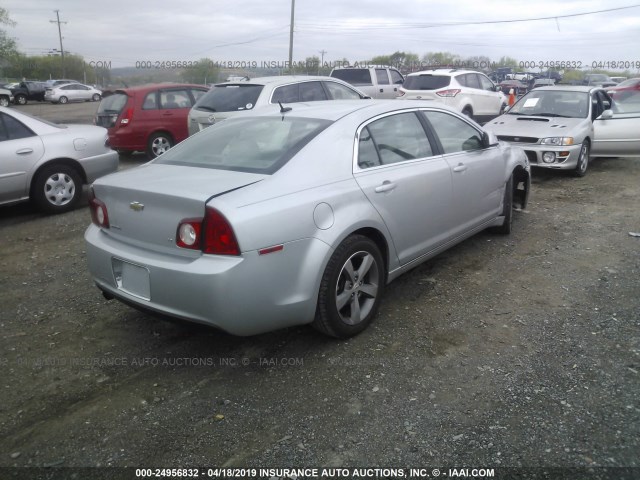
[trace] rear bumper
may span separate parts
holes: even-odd
[[[209,325],[235,335],[246,336],[295,325],[310,323],[314,317],[321,273],[326,259],[331,254],[329,245],[315,239],[304,239],[285,244],[284,251],[260,256],[256,251],[246,252],[239,256],[200,255],[196,257],[187,257],[162,253],[124,243],[106,234],[98,227],[91,225],[85,233],[89,270],[99,290],[137,308],[193,322]],[[132,294],[121,286],[125,283],[117,279],[116,267],[123,261],[148,271],[148,282],[138,290],[148,292],[143,295]]]

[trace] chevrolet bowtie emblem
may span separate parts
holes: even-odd
[[[135,211],[138,212],[142,211],[144,208],[144,204],[137,202],[133,202],[131,203],[130,204],[130,208]]]

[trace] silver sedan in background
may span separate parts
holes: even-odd
[[[50,213],[62,213],[76,206],[81,197],[83,184],[91,182],[102,175],[116,171],[119,163],[118,153],[109,148],[106,128],[89,125],[57,125],[12,109],[0,107],[0,205],[15,203],[31,199],[41,210]]]
[[[348,337],[359,333],[372,321],[387,283],[424,261],[490,226],[503,234],[510,233],[514,206],[526,207],[530,183],[529,165],[522,150],[500,142],[471,120],[449,108],[419,101],[341,101],[266,107],[219,123],[193,136],[143,166],[104,177],[93,184],[90,199],[93,223],[85,232],[89,269],[97,286],[107,298],[115,298],[141,309],[213,326],[236,335],[249,335],[308,322],[329,336]]]
[[[102,91],[90,86],[77,83],[69,83],[53,86],[47,86],[45,90],[44,99],[48,102],[65,104],[69,102],[80,101],[100,101],[102,97]]]

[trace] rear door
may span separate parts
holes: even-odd
[[[188,125],[187,120],[188,114],[192,106],[192,97],[190,96],[188,88],[166,88],[159,91],[159,108],[158,113],[160,117],[160,122],[164,127],[172,136],[177,144],[188,137]]]
[[[7,114],[0,112],[0,204],[28,197],[29,188],[28,181],[30,173],[36,164],[44,154],[44,148],[41,140],[34,132],[21,122]]]
[[[449,236],[452,195],[451,174],[447,163],[436,153],[416,112],[410,111],[383,116],[360,127],[358,135],[357,163],[354,167],[354,177],[369,200],[380,214],[391,235],[400,264],[406,264],[444,243]]]
[[[377,88],[378,92],[375,98],[395,98],[397,93],[397,86],[392,85],[386,68],[375,68],[375,75],[377,84]]]
[[[595,134],[591,152],[593,156],[636,156],[640,154],[640,95],[632,96],[618,102],[612,101],[608,94],[603,91],[598,91],[593,94],[593,108],[597,117],[593,122]],[[613,110],[612,118],[602,119],[602,113],[606,110]]]

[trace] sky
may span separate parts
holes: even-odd
[[[417,54],[420,58],[427,52],[447,51],[463,57],[484,56],[496,61],[505,55],[524,62],[571,61],[586,69],[598,62],[626,62],[632,71],[640,71],[640,0],[583,1],[457,0],[450,1],[404,0],[400,2],[377,0],[295,0],[293,60],[297,62],[314,55],[328,63],[348,59],[351,64],[398,51]],[[4,29],[17,41],[19,50],[30,55],[41,55],[60,47],[54,10],[59,10],[63,39],[64,50],[84,57],[86,61],[103,62],[112,68],[137,65],[141,62],[191,61],[206,58],[221,62],[287,62],[289,55],[289,34],[292,0],[114,0],[95,2],[88,0],[2,0],[2,5],[17,24]],[[569,17],[564,16],[634,6],[614,11]],[[554,17],[536,21],[528,19]]]

